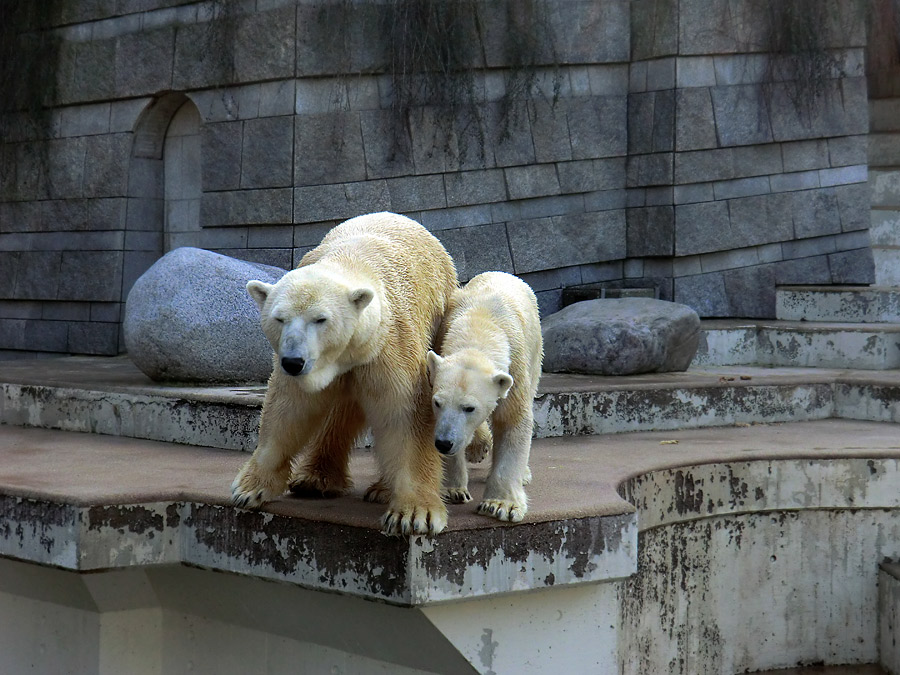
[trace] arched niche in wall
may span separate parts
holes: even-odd
[[[142,112],[136,123],[129,171],[126,245],[122,297],[124,301],[136,279],[167,251],[180,246],[197,246],[199,237],[199,214],[201,191],[200,116],[195,104],[182,92],[169,92],[155,97]]]

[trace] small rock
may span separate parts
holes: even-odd
[[[246,291],[246,282],[253,279],[274,283],[287,272],[283,269],[239,260],[198,248],[182,247],[167,253],[136,281],[127,298],[124,322],[124,338],[129,357],[152,380],[206,383],[266,382],[272,370],[272,349],[261,329],[258,307]]]
[[[543,365],[544,371],[607,375],[622,375],[655,372],[683,371],[688,368],[697,350],[700,333],[700,321],[696,312],[687,305],[647,298],[593,300],[575,303],[541,321],[545,352]]]

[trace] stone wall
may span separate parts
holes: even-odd
[[[775,82],[747,17],[725,15],[726,9],[758,7],[759,3],[697,0],[543,0],[461,3],[477,8],[482,38],[469,54],[471,99],[449,127],[438,106],[414,107],[406,125],[397,125],[386,17],[391,3],[361,0],[310,3],[291,0],[180,2],[176,0],[110,0],[92,4],[58,0],[59,64],[49,131],[12,123],[0,147],[0,355],[6,350],[111,354],[121,349],[119,321],[130,284],[168,248],[192,244],[245,259],[291,268],[337,222],[360,213],[388,209],[416,217],[440,238],[456,260],[462,281],[489,268],[517,273],[534,287],[544,313],[560,308],[562,287],[587,285],[657,287],[661,297],[687,303],[704,316],[773,316],[775,283],[864,283],[872,280],[866,182],[867,89],[863,73],[864,21],[833,35],[834,70],[808,121],[798,116],[789,83]],[[516,39],[533,36],[525,68]],[[196,134],[189,123],[169,125],[175,118],[200,121]],[[200,146],[199,161],[188,151],[165,150]],[[856,0],[834,0],[835,7],[851,6]]]

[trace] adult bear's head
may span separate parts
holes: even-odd
[[[380,324],[381,304],[375,289],[364,280],[347,278],[347,272],[324,261],[288,272],[275,285],[256,280],[247,282],[247,290],[260,308],[262,328],[277,356],[277,364],[287,376],[296,377],[302,389],[312,392],[325,388],[333,379],[359,364],[354,348],[369,340]]]

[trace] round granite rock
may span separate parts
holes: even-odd
[[[246,291],[246,283],[254,278],[273,284],[287,272],[283,269],[239,260],[198,248],[182,247],[167,253],[136,281],[127,298],[124,322],[125,345],[132,361],[153,380],[210,383],[262,382],[268,379],[272,368],[272,349],[261,329],[258,307]]]
[[[700,321],[696,312],[686,305],[647,298],[601,299],[574,303],[541,321],[544,347],[543,369],[547,372],[611,375],[621,375],[657,372],[684,371],[689,367],[699,344]]]

